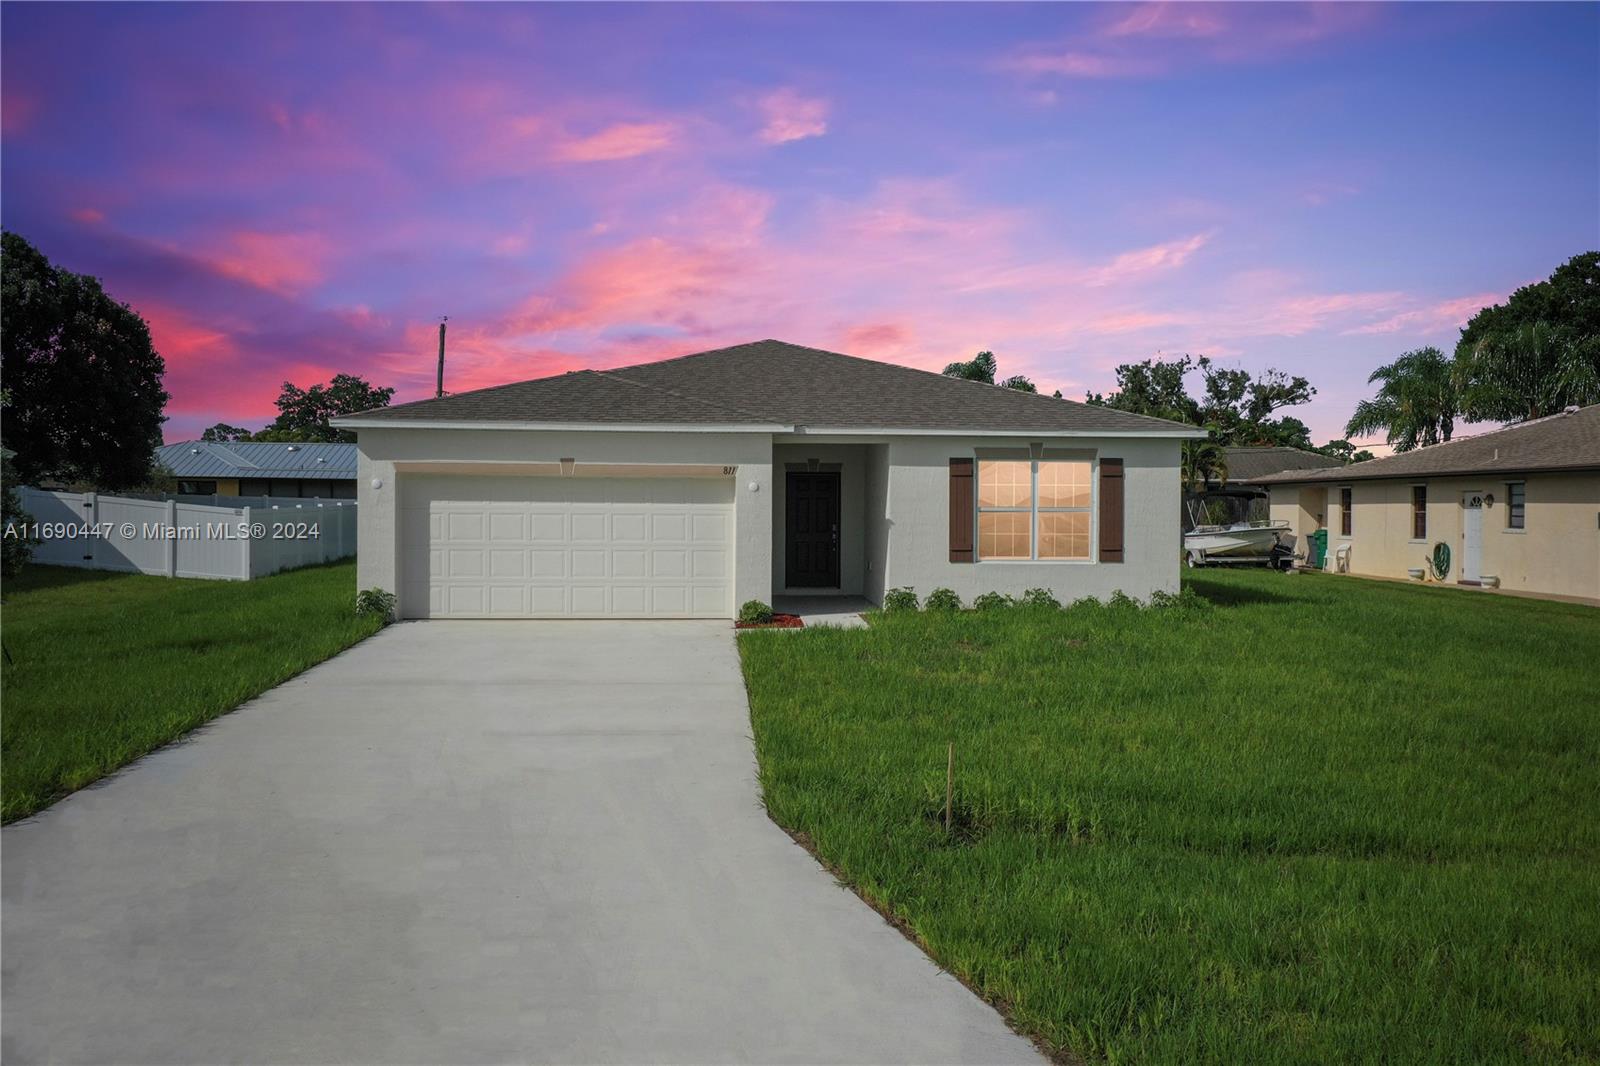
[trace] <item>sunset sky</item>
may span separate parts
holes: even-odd
[[[931,369],[991,348],[1002,366],[1073,398],[1111,387],[1116,363],[1186,351],[1252,370],[1272,365],[1310,377],[1320,394],[1298,412],[1320,441],[1339,434],[1373,367],[1415,346],[1451,346],[1468,315],[1600,243],[1600,5],[641,6],[3,5],[3,221],[62,267],[94,274],[146,318],[168,367],[169,442],[221,420],[256,428],[268,421],[282,380],[308,385],[345,370],[398,388],[397,401],[431,395],[437,318],[449,314],[451,391],[773,337]]]

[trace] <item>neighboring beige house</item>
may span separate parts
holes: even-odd
[[[1328,529],[1328,570],[1402,579],[1419,568],[1426,572],[1435,544],[1449,545],[1452,560],[1446,582],[1600,600],[1600,404],[1490,432],[1341,468],[1286,471],[1253,479],[1270,490],[1272,519],[1287,521],[1302,544],[1318,529]]]
[[[878,603],[888,587],[951,588],[967,601],[982,593],[1048,588],[1063,602],[1122,591],[1137,598],[1177,589],[1181,444],[1203,434],[1194,427],[775,341],[763,341],[644,365],[571,373],[371,411],[335,421],[359,434],[359,583],[394,591],[406,618],[547,617],[732,617],[743,602],[800,593],[860,596]]]

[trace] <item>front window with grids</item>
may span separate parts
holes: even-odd
[[[1039,560],[1089,560],[1091,547],[1090,520],[1092,502],[1090,461],[979,460],[978,465],[977,503],[978,507],[978,555],[980,559]]]

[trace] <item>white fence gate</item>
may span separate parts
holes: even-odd
[[[284,570],[349,557],[356,553],[357,510],[354,501],[281,502],[267,507],[227,507],[194,503],[22,488],[18,491],[23,509],[31,516],[41,537],[31,556],[36,563],[167,576],[247,580]]]

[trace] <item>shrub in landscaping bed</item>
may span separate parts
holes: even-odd
[[[1061,605],[1059,601],[1051,591],[1045,588],[1032,588],[1025,590],[1019,602],[1024,606],[1043,608],[1059,609]]]
[[[771,606],[759,600],[751,600],[744,603],[739,611],[737,620],[741,623],[756,625],[767,624],[773,620],[774,612]]]
[[[919,604],[914,589],[910,587],[893,588],[884,594],[882,609],[887,612],[906,611],[917,611]]]
[[[1010,597],[997,592],[986,592],[975,598],[972,605],[973,609],[977,611],[988,611],[1012,607],[1016,602]]]

